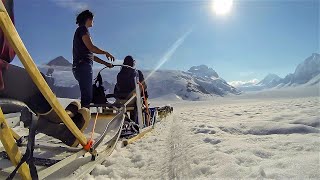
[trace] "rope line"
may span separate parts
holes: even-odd
[[[92,128],[90,140],[94,141],[93,140],[93,137],[96,125],[96,123],[99,113],[97,108],[97,111],[94,122],[93,128]]]

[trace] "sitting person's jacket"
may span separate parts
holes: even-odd
[[[134,81],[135,75],[135,70],[130,68],[124,67],[122,67],[120,72],[118,73],[117,78],[117,82],[115,86],[114,93],[115,95],[121,99],[127,99],[131,97],[135,89],[135,79]],[[148,98],[147,87],[146,83],[144,81],[144,77],[141,71],[139,69],[138,71],[139,77],[139,81],[143,86],[145,96]],[[141,96],[143,96],[143,94],[141,91]],[[140,86],[140,90],[142,91],[142,89]]]

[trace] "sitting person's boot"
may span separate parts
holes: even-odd
[[[81,132],[83,132],[87,127],[91,118],[91,114],[89,109],[87,108],[81,108],[76,115],[72,118],[75,123]],[[75,139],[74,138],[73,143],[69,146],[73,147],[77,147],[79,143],[78,139],[77,139],[73,136]]]
[[[73,118],[78,112],[81,106],[81,104],[79,102],[75,101],[71,102],[65,109],[65,110],[69,116],[69,117]],[[63,122],[60,118],[55,112],[52,108],[51,110],[46,113],[42,114],[41,113],[39,118],[42,117],[47,119],[47,120],[52,122],[53,123],[63,123]]]
[[[61,123],[55,123],[62,120],[54,118],[58,118],[58,116],[55,112],[54,110],[50,110],[49,112],[44,114],[40,114],[38,122],[38,132],[40,132],[53,137],[60,140],[67,145],[73,147],[75,147],[80,143],[67,127],[65,124]],[[72,118],[76,125],[82,133],[84,131],[88,124],[90,120],[91,115],[89,109],[85,108],[81,108],[75,116],[76,117]]]
[[[62,123],[62,121],[58,115],[54,110],[53,107],[51,110],[45,113],[41,114],[39,114],[39,121],[43,119],[45,119],[47,121],[58,124]]]
[[[74,101],[70,103],[65,109],[69,116],[72,118],[76,115],[81,107],[81,106],[80,102],[76,101]]]
[[[77,114],[76,114],[74,118],[72,118],[76,124],[77,126],[80,130],[82,133],[85,130],[88,125],[89,122],[91,118],[91,114],[89,109],[84,107],[80,109],[79,110]]]

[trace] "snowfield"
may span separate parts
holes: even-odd
[[[258,99],[254,98],[223,98],[208,102],[193,102],[181,101],[171,102],[175,112],[169,117],[160,121],[153,131],[140,140],[124,148],[119,145],[111,156],[102,164],[97,166],[91,173],[85,177],[86,180],[95,179],[187,179],[259,179],[263,178],[272,179],[320,179],[320,160],[319,156],[320,140],[319,135],[320,129],[319,96],[294,98],[268,98]]]

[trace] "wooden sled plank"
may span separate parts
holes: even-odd
[[[149,126],[151,127],[148,127],[144,128],[142,132],[135,136],[129,139],[123,140],[122,142],[124,146],[126,146],[134,142],[135,142],[145,136],[145,135],[153,130],[153,127]]]

